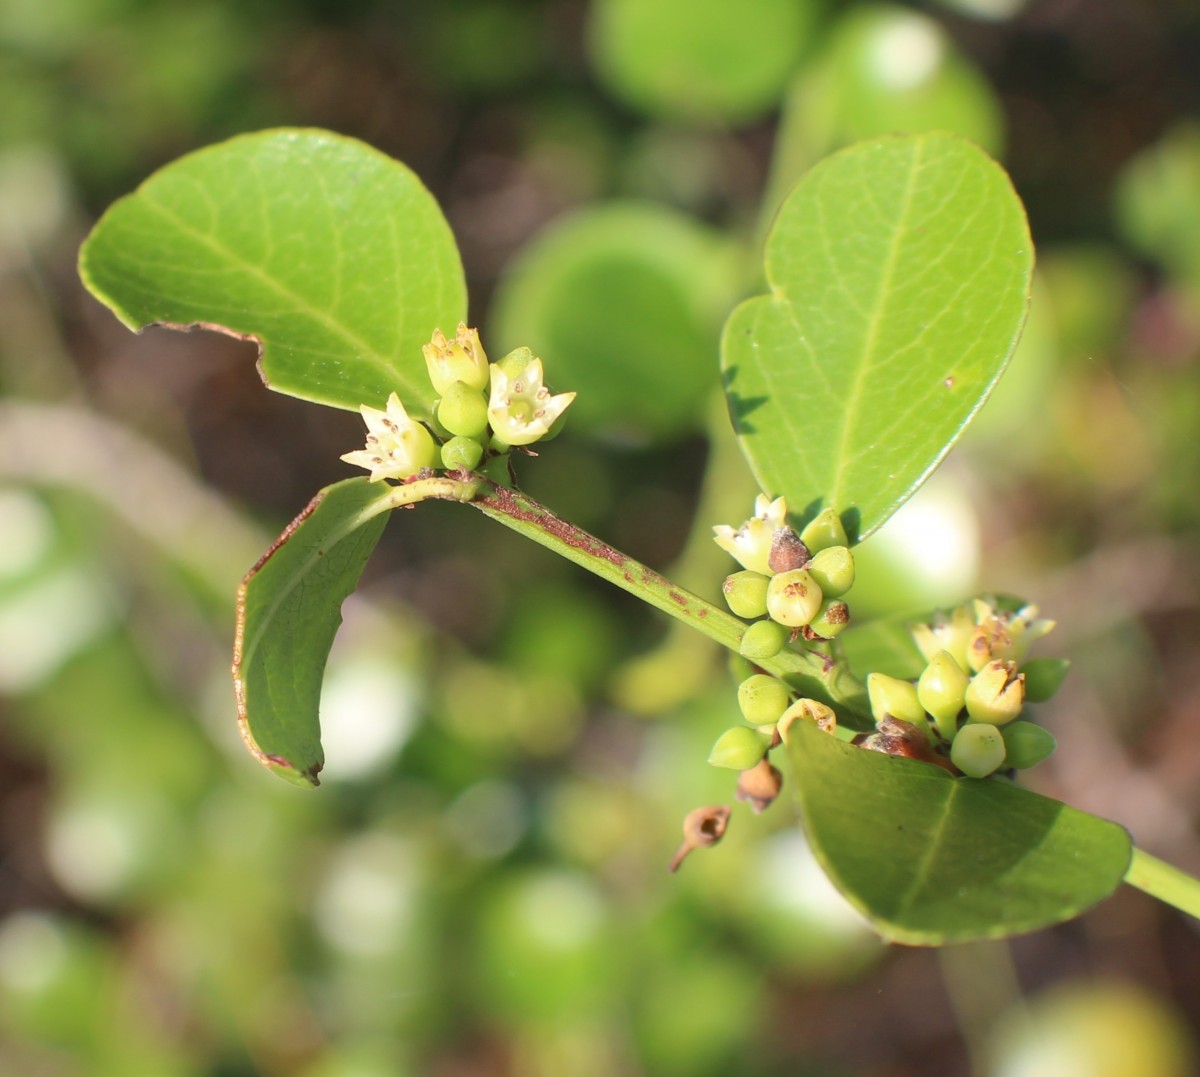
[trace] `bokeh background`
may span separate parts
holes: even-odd
[[[783,799],[759,818],[740,805],[724,843],[666,874],[686,810],[731,799],[730,776],[703,763],[713,738],[737,712],[726,659],[639,604],[456,505],[428,505],[393,522],[345,616],[324,703],[328,763],[318,792],[297,791],[253,764],[237,740],[228,668],[237,580],[317,488],[350,472],[336,457],[361,443],[359,419],[264,391],[249,348],[212,334],[128,333],[78,285],[74,252],[104,206],[180,153],[270,125],[318,125],[366,140],[414,167],[439,198],[463,248],[473,310],[493,355],[527,342],[545,356],[557,386],[581,391],[566,432],[521,473],[535,498],[713,599],[730,564],[708,539],[710,524],[743,520],[754,495],[717,398],[716,339],[727,311],[757,287],[755,252],[777,202],[804,169],[841,144],[884,131],[950,128],[974,138],[1004,161],[1029,209],[1040,265],[1028,333],[1000,390],[944,469],[862,552],[855,616],[900,616],[988,589],[1023,594],[1060,622],[1045,651],[1073,658],[1067,687],[1040,715],[1061,743],[1028,784],[1126,825],[1148,851],[1200,872],[1200,91],[1200,12],[1186,1],[955,0],[907,6],[791,0],[244,0],[0,0],[0,1072],[29,1076],[574,1077],[965,1074],[1169,1077],[1197,1072],[1200,954],[1196,923],[1128,887],[1076,922],[1023,939],[938,951],[883,947],[826,886]]]

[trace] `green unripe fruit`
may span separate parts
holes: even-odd
[[[741,771],[754,767],[763,759],[771,742],[771,737],[756,730],[745,726],[731,727],[717,739],[707,760],[711,765]]]
[[[787,686],[777,678],[764,674],[756,674],[743,681],[738,687],[738,704],[744,719],[753,726],[773,725],[787,708],[790,696]]]
[[[1020,669],[1025,678],[1025,697],[1028,702],[1043,702],[1053,697],[1061,686],[1069,670],[1070,660],[1057,658],[1039,658],[1028,661]]]
[[[450,385],[438,405],[437,414],[438,422],[452,434],[467,437],[480,437],[488,426],[488,404],[481,392],[461,381],[456,381]]]
[[[790,627],[798,627],[809,624],[820,610],[824,597],[818,584],[806,570],[798,569],[778,574],[770,579],[767,592],[767,612],[773,620]]]
[[[998,728],[988,723],[967,724],[957,734],[951,746],[950,757],[955,766],[967,776],[975,778],[983,778],[994,772],[1005,762],[1006,756],[1005,742]]]
[[[761,617],[766,613],[767,607],[766,599],[769,577],[761,573],[745,570],[733,573],[726,578],[722,586],[723,595],[728,606],[735,615],[748,619]]]
[[[441,458],[443,467],[452,470],[456,469],[473,470],[480,462],[483,452],[483,446],[478,440],[462,436],[455,436],[441,446]]]
[[[919,701],[916,688],[912,683],[874,671],[867,677],[867,686],[872,715],[878,723],[890,716],[927,729],[927,716]]]
[[[525,368],[536,357],[529,347],[523,346],[515,349],[507,354],[497,361],[497,365],[510,381],[518,377]]]
[[[1037,724],[1027,721],[1015,721],[1002,727],[1000,731],[1006,746],[1006,761],[1008,765],[1020,769],[1026,769],[1036,765],[1051,755],[1056,747],[1056,739],[1046,730]]]
[[[825,509],[812,520],[801,532],[801,539],[812,553],[816,553],[827,548],[838,546],[847,547],[849,543],[847,535],[840,518],[833,509]]]
[[[818,584],[826,598],[836,598],[846,593],[852,587],[855,576],[855,567],[853,555],[847,546],[832,546],[818,552],[805,568]]]
[[[957,719],[964,705],[969,678],[963,669],[948,651],[943,650],[936,653],[929,662],[918,681],[917,692],[921,706],[933,716],[942,737],[947,741],[953,740],[957,729]]]
[[[806,634],[811,633],[814,638],[831,639],[835,637],[850,624],[850,614],[847,604],[840,599],[835,599],[826,598],[816,616],[805,630]]]
[[[971,721],[1000,726],[1015,719],[1021,711],[1024,701],[1024,676],[1016,672],[1015,663],[998,660],[993,660],[983,667],[971,680],[966,689],[965,702]]]
[[[769,619],[764,619],[755,622],[748,627],[740,642],[739,653],[750,660],[759,660],[772,658],[781,651],[789,636],[789,629]]]

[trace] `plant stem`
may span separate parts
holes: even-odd
[[[562,519],[526,495],[483,479],[478,481],[474,497],[460,497],[456,493],[432,494],[467,501],[481,512],[643,600],[736,652],[747,626],[742,620],[688,591],[593,536]],[[786,649],[773,658],[754,663],[767,672],[786,680],[804,696],[821,700],[836,708],[842,721],[856,728],[869,728],[870,722],[865,690],[844,666],[814,652]]]
[[[1125,877],[1125,882],[1137,888],[1195,918],[1200,919],[1200,880],[1134,846],[1131,863]]]

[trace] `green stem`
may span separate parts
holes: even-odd
[[[428,494],[465,500],[490,517],[652,605],[735,652],[747,626],[742,620],[688,591],[593,536],[562,519],[522,493],[479,478],[473,498],[447,494]],[[833,705],[847,724],[866,729],[870,724],[865,689],[843,666],[812,652],[786,649],[774,658],[755,662],[763,670],[786,680],[803,695]]]
[[[1195,918],[1200,919],[1200,880],[1161,860],[1135,847],[1130,865],[1124,881],[1137,888]]]

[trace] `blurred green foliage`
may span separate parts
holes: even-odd
[[[604,377],[590,344],[670,356],[661,409],[618,416],[608,395],[522,471],[532,494],[616,545],[715,598],[725,566],[706,529],[743,518],[755,491],[704,408],[703,349],[715,389],[719,306],[759,289],[745,269],[785,188],[827,151],[876,130],[953,127],[1000,153],[1029,209],[1040,257],[1033,320],[1008,376],[948,466],[862,550],[855,613],[905,615],[986,587],[1023,593],[1060,621],[1056,640],[1076,664],[1050,719],[1061,750],[1030,776],[1044,792],[1125,823],[1149,849],[1196,870],[1196,686],[1200,343],[1194,71],[1197,19],[1184,7],[751,3],[710,5],[458,0],[440,4],[4,0],[0,8],[0,724],[0,1072],[58,1075],[831,1074],[995,1071],[1031,1042],[1094,1037],[1078,1002],[1020,1026],[998,1022],[1019,994],[987,961],[975,976],[946,977],[936,954],[883,950],[830,891],[782,801],[760,818],[739,807],[723,845],[665,875],[684,811],[732,799],[727,776],[702,763],[735,706],[723,659],[563,564],[450,505],[415,514],[377,551],[363,598],[350,603],[326,698],[327,782],[316,794],[288,788],[252,763],[237,737],[227,669],[235,583],[313,489],[346,474],[336,457],[360,441],[358,421],[262,391],[247,348],[206,336],[128,335],[73,282],[74,250],[95,214],[169,158],[227,135],[279,123],[330,126],[405,160],[437,193],[465,253],[473,320],[505,345],[539,340],[557,388]],[[1010,957],[1028,991],[1090,971],[1137,982],[1139,1057],[1194,1069],[1196,934],[1174,914],[1122,893],[1074,927],[1022,939]]]

